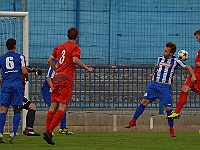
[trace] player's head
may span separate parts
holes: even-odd
[[[12,38],[9,38],[6,42],[6,46],[8,50],[16,50],[16,40]]]
[[[194,32],[194,36],[195,36],[198,42],[200,42],[200,29],[199,29]]]
[[[68,32],[67,37],[68,35],[69,40],[76,40],[78,37],[78,28],[73,27],[69,29]]]
[[[164,54],[163,54],[165,58],[171,58],[176,51],[176,44],[172,42],[168,42],[167,44],[166,42],[166,47],[164,49]]]

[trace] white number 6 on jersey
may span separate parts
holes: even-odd
[[[7,57],[6,60],[6,68],[9,69],[13,69],[14,67],[13,57]]]

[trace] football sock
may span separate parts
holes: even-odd
[[[31,110],[33,109],[29,110],[28,111],[28,112],[26,116],[26,127],[33,128],[34,123],[35,119],[35,116],[36,110]]]
[[[14,134],[15,136],[19,125],[19,124],[21,117],[21,115],[17,113],[15,113],[13,119],[12,131]]]
[[[174,120],[172,119],[168,119],[168,125],[171,127],[173,127],[174,123]],[[172,112],[172,109],[168,110],[166,110],[167,116],[170,116]]]
[[[137,109],[136,109],[133,119],[137,120],[140,115],[142,114],[146,107],[147,106],[145,106],[142,104],[141,103]]]
[[[58,126],[58,125],[61,121],[65,112],[64,112],[61,110],[57,110],[57,112],[56,112],[50,125],[48,130],[51,134],[52,133],[55,127]]]
[[[62,119],[60,123],[60,129],[62,129],[66,128],[66,112],[65,112]]]
[[[188,93],[182,91],[181,90],[180,95],[177,102],[176,107],[176,108],[175,112],[179,114],[184,105],[186,104],[187,100]]]
[[[6,120],[6,114],[4,113],[0,113],[0,133],[4,134],[3,133],[4,127]]]
[[[47,131],[52,121],[55,114],[54,112],[50,111],[48,111],[46,119],[46,129]]]

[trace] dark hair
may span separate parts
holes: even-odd
[[[16,40],[12,38],[9,38],[6,42],[6,46],[8,50],[13,50],[15,45],[16,45]]]
[[[194,36],[199,35],[200,35],[200,29],[199,29],[194,32]]]
[[[77,38],[78,34],[78,28],[73,28],[75,27],[71,28],[68,30],[68,34],[67,35],[70,40],[75,40]]]
[[[167,44],[166,42],[166,47],[168,47],[172,50],[169,51],[174,54],[176,51],[176,44],[172,42],[168,42]]]

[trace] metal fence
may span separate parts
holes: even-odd
[[[116,108],[120,109],[131,108],[136,108],[141,103],[142,97],[147,85],[151,82],[149,76],[152,71],[153,66],[92,66],[95,71],[91,74],[88,73],[83,69],[77,67],[75,74],[73,94],[68,108],[81,108],[85,109],[90,108]],[[35,103],[38,108],[42,108],[46,107],[41,94],[40,89],[45,79],[45,75],[49,66],[42,64],[33,64],[31,65],[39,68],[43,70],[43,74],[39,76],[36,74],[30,74],[31,79],[30,82],[30,100]],[[178,69],[174,77],[174,81],[172,86],[173,102],[173,108],[179,95],[179,92],[188,74],[188,71],[184,69]],[[187,104],[183,107],[188,108],[199,108],[200,104],[199,98],[200,99],[198,94],[190,92]],[[159,100],[156,100],[147,107],[151,108],[155,108],[159,110],[159,113],[164,113],[163,107]]]

